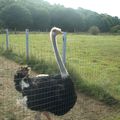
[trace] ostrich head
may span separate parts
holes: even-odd
[[[28,77],[30,73],[30,69],[31,71],[30,67],[26,66],[21,66],[23,67],[20,67],[17,71],[15,76],[18,78],[21,78]]]
[[[61,29],[56,27],[54,27],[51,29],[52,30],[50,31],[55,33],[55,35],[62,34],[63,33]]]
[[[24,67],[20,67],[16,72],[14,76],[14,80],[16,91],[17,89],[20,93],[21,89],[21,82],[23,78],[25,78],[29,77],[30,71],[31,70],[30,67],[26,66],[22,66]]]

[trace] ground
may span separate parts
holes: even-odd
[[[0,57],[0,97],[0,120],[34,120],[35,112],[29,110],[18,104],[17,105],[17,100],[22,97],[15,89],[14,87],[13,78],[15,71],[19,66],[19,65],[14,62],[7,59],[3,57]],[[76,103],[72,110],[65,115],[60,117],[52,115],[51,113],[51,117],[54,119],[52,120],[120,120],[120,111],[117,107],[113,106],[108,106],[103,103],[96,100],[81,93],[77,93],[78,98]],[[45,120],[47,119],[43,116],[41,116],[41,120]],[[32,72],[32,75],[34,75],[37,73]]]

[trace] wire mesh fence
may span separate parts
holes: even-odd
[[[119,36],[96,36],[73,34],[68,34],[67,37],[66,62],[66,66],[71,77],[73,79],[77,95],[77,101],[75,105],[68,113],[63,116],[56,116],[53,114],[51,114],[52,119],[59,120],[120,120],[120,109],[119,111],[120,103],[119,104],[120,96],[119,82],[120,74],[120,57],[119,50],[120,46],[119,42]],[[39,74],[58,74],[59,70],[55,59],[51,42],[49,39],[49,33],[31,32],[29,30],[29,37],[28,35],[29,43],[29,60],[27,60],[26,49],[26,32],[19,32],[13,33],[9,30],[9,48],[7,51],[6,36],[6,32],[0,34],[0,78],[0,120],[34,120],[35,118],[36,112],[29,109],[22,104],[21,105],[21,100],[23,97],[20,93],[15,90],[14,80],[14,76],[16,72],[21,65],[27,65],[31,67],[32,71],[30,74],[31,77],[35,76]],[[61,54],[62,54],[63,46],[62,36],[58,36],[58,46]],[[41,118],[44,120],[46,119],[42,114]]]

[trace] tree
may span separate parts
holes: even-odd
[[[0,18],[0,29],[4,27],[4,23]]]
[[[40,8],[35,8],[31,7],[31,9],[30,9],[33,21],[32,27],[34,30],[38,30],[45,31],[49,28],[50,24],[50,17],[48,11],[44,9]]]
[[[4,23],[5,27],[12,29],[23,30],[26,28],[30,28],[33,30],[39,30],[44,31],[48,30],[52,27],[55,26],[60,27],[66,31],[71,32],[79,32],[83,31],[84,32],[88,31],[89,28],[93,26],[97,26],[100,30],[102,32],[109,32],[112,27],[118,25],[120,25],[120,20],[117,16],[113,17],[109,15],[105,14],[99,14],[93,11],[87,10],[82,8],[74,9],[70,8],[66,8],[63,6],[58,4],[56,5],[51,5],[47,2],[43,0],[0,0],[0,20],[2,21],[0,25],[2,25],[4,20]]]
[[[15,0],[0,0],[0,10],[1,10],[5,7],[10,5],[11,4],[15,2]]]
[[[2,18],[2,20],[4,20],[6,27],[13,29],[15,29],[15,28],[20,30],[24,30],[24,29],[29,27],[31,25],[32,21],[32,19],[31,14],[29,10],[22,6],[17,4],[18,3],[14,3],[14,4],[9,5],[11,6],[4,7],[4,9],[3,9],[1,14]]]

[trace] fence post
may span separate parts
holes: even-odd
[[[62,55],[63,63],[66,64],[66,32],[64,32],[63,35],[63,48]]]
[[[6,50],[10,49],[9,48],[9,33],[8,29],[4,30],[6,31]]]
[[[26,29],[26,59],[28,63],[29,60],[29,29]]]

